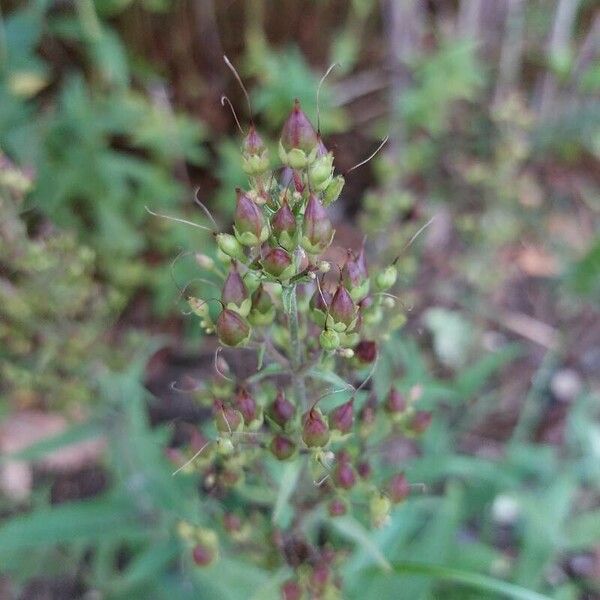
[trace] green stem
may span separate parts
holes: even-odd
[[[304,375],[302,372],[302,360],[303,352],[302,343],[299,336],[299,325],[297,301],[297,286],[294,284],[290,298],[290,305],[289,322],[290,332],[291,354],[292,379],[296,401],[299,407],[307,407],[305,383]]]

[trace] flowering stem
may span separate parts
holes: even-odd
[[[290,298],[290,304],[289,323],[290,331],[292,379],[296,401],[299,407],[306,407],[306,395],[304,375],[302,372],[302,344],[299,338],[299,325],[297,301],[297,286],[294,284]]]

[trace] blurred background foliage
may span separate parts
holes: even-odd
[[[322,132],[343,172],[369,155],[387,134],[390,141],[369,164],[352,173],[335,216],[340,246],[357,246],[365,234],[372,266],[400,257],[402,304],[409,314],[404,334],[388,341],[372,387],[381,400],[393,382],[406,392],[417,387],[436,417],[424,440],[390,449],[390,464],[404,464],[410,480],[426,483],[429,493],[411,497],[387,528],[372,534],[340,524],[340,545],[349,551],[344,573],[348,598],[412,598],[495,598],[494,592],[470,591],[450,575],[410,573],[403,561],[416,560],[464,573],[494,575],[560,600],[600,598],[600,325],[598,301],[600,297],[600,15],[594,0],[390,0],[170,1],[162,0],[5,0],[0,9],[0,446],[0,597],[76,599],[95,589],[105,598],[249,598],[275,598],[287,569],[277,562],[260,565],[233,543],[221,548],[221,562],[207,570],[193,568],[173,530],[180,519],[213,526],[223,509],[215,499],[201,497],[187,478],[172,478],[164,449],[181,444],[185,423],[202,423],[204,415],[189,395],[177,394],[168,384],[187,376],[210,378],[214,342],[200,339],[178,310],[179,289],[195,275],[193,251],[211,252],[210,234],[152,217],[145,208],[209,224],[193,201],[196,189],[222,225],[231,218],[234,186],[244,185],[234,120],[219,100],[227,93],[243,124],[252,116],[262,132],[275,135],[295,96],[315,119],[316,86],[330,64],[339,63],[323,86],[320,102]],[[253,115],[221,58],[226,52],[249,86]],[[392,574],[377,568],[382,556],[395,566]],[[255,527],[270,516],[257,511]]]

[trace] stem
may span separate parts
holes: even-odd
[[[290,330],[292,381],[297,405],[303,407],[307,407],[305,383],[305,378],[302,369],[302,359],[303,351],[302,344],[299,338],[299,324],[297,302],[297,286],[293,285],[290,301],[289,326]]]

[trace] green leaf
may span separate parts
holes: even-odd
[[[143,524],[131,503],[114,497],[105,497],[97,500],[68,503],[17,517],[5,524],[0,530],[0,558],[34,547],[77,541],[96,541],[102,539],[122,539],[126,537],[136,537],[150,530],[152,523]]]
[[[477,573],[432,564],[407,562],[400,562],[392,565],[393,572],[398,574],[413,575],[421,575],[439,580],[457,583],[477,590],[497,593],[501,596],[518,600],[551,600],[546,596],[501,580]]]
[[[354,388],[333,371],[322,371],[318,369],[313,368],[308,372],[308,376],[321,381],[332,384],[337,388],[351,390]]]
[[[272,363],[263,369],[247,379],[247,383],[255,383],[267,377],[284,373],[285,370],[278,364]]]
[[[303,461],[299,460],[294,460],[285,464],[281,476],[278,494],[273,511],[272,518],[273,524],[279,527],[284,527],[285,508],[288,506],[288,502],[296,487],[297,482],[299,478]]]
[[[144,584],[166,570],[165,569],[182,551],[181,545],[173,540],[166,540],[150,546],[146,551],[136,556],[128,566],[122,576],[117,580],[116,587],[119,591]]]
[[[600,537],[600,509],[583,514],[573,519],[567,528],[567,546],[569,550],[589,548],[596,546]]]
[[[392,570],[390,564],[372,538],[368,531],[364,528],[362,524],[353,517],[349,516],[342,516],[327,522],[332,526],[344,537],[358,544],[364,550],[368,552],[373,559],[380,567],[386,571]]]

